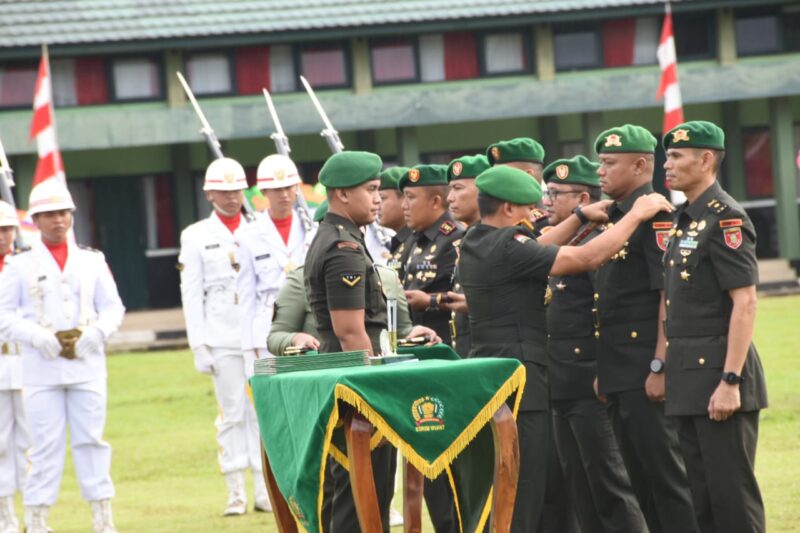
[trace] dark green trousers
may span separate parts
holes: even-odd
[[[546,483],[542,517],[538,531],[542,533],[581,533],[578,526],[573,497],[568,487],[560,462],[556,441],[555,426],[552,426],[550,434],[550,441],[548,446]]]
[[[432,523],[436,533],[458,533],[459,529],[458,520],[456,514],[454,498],[446,472],[442,474],[432,481],[424,477],[424,488],[423,486],[424,497]]]
[[[736,413],[724,422],[711,421],[707,415],[675,417],[677,423],[680,443],[688,474],[697,518],[702,533],[758,533],[766,531],[763,501],[754,472],[754,467],[758,435],[759,411]]]
[[[512,520],[511,533],[530,533],[537,532],[540,526],[544,507],[548,459],[548,451],[551,429],[550,413],[546,411],[523,411],[518,413],[517,422],[519,441],[520,467],[517,493]]]
[[[633,488],[651,533],[694,533],[698,531],[689,484],[674,422],[664,414],[664,404],[651,402],[646,396],[644,388],[608,394],[608,411],[622,456],[628,471]]]
[[[632,487],[604,404],[595,399],[553,401],[553,415],[555,442],[570,498],[573,504],[582,533],[647,533],[647,525]]]

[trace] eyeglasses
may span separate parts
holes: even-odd
[[[580,193],[585,191],[577,190],[560,190],[548,189],[545,194],[553,202],[557,200],[558,196],[562,194],[575,193]]]

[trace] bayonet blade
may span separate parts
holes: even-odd
[[[299,77],[311,99],[320,116],[322,119],[325,126],[327,130],[335,131],[326,113],[322,107],[313,89],[303,75]]]

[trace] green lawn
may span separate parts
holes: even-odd
[[[213,420],[217,411],[210,379],[195,372],[189,351],[118,355],[109,358],[109,412],[106,437],[113,447],[112,475],[117,488],[114,509],[116,523],[122,532],[277,531],[271,515],[249,513],[245,517],[222,518],[220,514],[225,502],[225,485],[217,467]],[[800,346],[800,296],[760,300],[756,340],[767,373],[771,407],[762,414],[757,471],[767,507],[769,532],[795,531],[800,521],[800,414],[800,395],[795,391],[800,375],[794,351]],[[87,505],[81,498],[69,459],[59,501],[51,512],[50,524],[59,533],[90,531],[90,513]],[[21,504],[18,497],[17,510],[21,515]]]

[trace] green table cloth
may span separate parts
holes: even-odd
[[[278,486],[299,525],[310,533],[322,532],[320,515],[326,462],[334,441],[344,442],[339,403],[351,405],[377,428],[373,443],[385,437],[409,462],[431,480],[446,471],[459,504],[459,484],[464,488],[464,500],[458,509],[463,531],[471,531],[487,518],[489,486],[476,492],[476,476],[486,483],[486,464],[493,468],[492,447],[487,453],[485,444],[492,441],[488,423],[498,408],[508,400],[516,416],[525,380],[525,368],[515,359],[478,358],[465,360],[431,360],[382,366],[329,369],[266,376],[257,374],[250,381],[262,439]],[[477,436],[476,447],[483,442],[484,451],[470,461],[480,463],[485,474],[470,473],[470,468],[463,469],[466,474],[454,476],[450,469],[456,458]],[[347,466],[346,457],[339,457],[340,461]],[[467,480],[466,486],[458,480]]]

